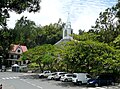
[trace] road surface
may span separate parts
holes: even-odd
[[[3,86],[3,89],[120,89],[120,85],[112,86],[105,87],[107,86],[94,88],[92,87],[86,87],[85,85],[81,86],[76,86],[69,82],[66,83],[66,82],[57,81],[44,79],[39,79],[37,75],[30,73],[23,73],[7,72],[0,72],[0,84],[4,85]]]

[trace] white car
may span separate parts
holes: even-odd
[[[52,73],[46,78],[49,80],[53,80],[55,75],[56,75],[56,72]]]
[[[62,75],[60,79],[61,81],[66,82],[72,82],[73,74],[69,73]]]
[[[91,75],[90,75],[87,73],[73,73],[73,76],[72,81],[74,84],[81,85],[85,83],[87,83],[88,80],[92,78]]]
[[[60,80],[61,76],[67,73],[63,72],[56,72],[56,75],[54,77],[55,80]]]
[[[41,78],[48,77],[51,73],[51,71],[45,71],[42,73],[38,74],[39,78]]]

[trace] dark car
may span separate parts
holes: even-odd
[[[115,83],[115,76],[112,74],[102,74],[98,76],[94,79],[92,79],[88,80],[87,84],[88,86],[92,86],[99,87],[97,86],[102,86],[106,85],[104,86],[109,85],[114,85]]]

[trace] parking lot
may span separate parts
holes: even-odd
[[[115,86],[110,86],[112,85],[108,86],[96,87],[86,87],[88,86],[84,84],[79,86],[77,85],[75,85],[71,82],[64,82],[53,80],[49,80],[45,78],[38,78],[38,76],[36,75],[32,75],[32,78],[30,78],[34,80],[32,81],[28,79],[25,81],[31,81],[31,84],[34,84],[32,83],[37,84],[40,86],[41,86],[42,89],[120,89],[120,84],[116,83]]]
[[[72,82],[64,82],[52,80],[48,80],[45,78],[40,79],[37,74],[29,73],[22,73],[6,72],[0,72],[0,83],[3,84],[3,89],[120,89],[120,84],[116,84],[115,86],[111,86],[95,87],[88,87],[85,85],[78,86],[73,84]]]
[[[37,79],[33,81],[31,81],[31,84],[34,84],[32,83],[37,84],[38,81],[40,83],[38,85],[42,87],[42,89],[120,89],[120,87],[117,83],[115,86],[110,86],[96,87],[88,87],[85,85],[78,86],[73,84],[72,82],[64,82],[52,80],[42,79]]]

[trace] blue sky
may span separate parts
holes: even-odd
[[[70,19],[72,27],[75,30],[72,32],[77,33],[78,33],[78,30],[81,29],[88,31],[89,28],[90,30],[91,25],[94,25],[96,19],[99,15],[100,12],[105,10],[106,8],[111,7],[116,4],[117,0],[42,0],[41,4],[41,8],[40,12],[36,13],[30,13],[26,12],[21,14],[20,15],[12,12],[10,13],[11,17],[8,22],[8,26],[11,28],[13,28],[15,25],[16,21],[22,17],[23,16],[27,16],[29,20],[36,21],[34,22],[38,25],[41,24],[43,26],[48,24],[57,22],[59,19],[60,17],[64,23],[65,22],[67,21],[68,13],[70,13]]]

